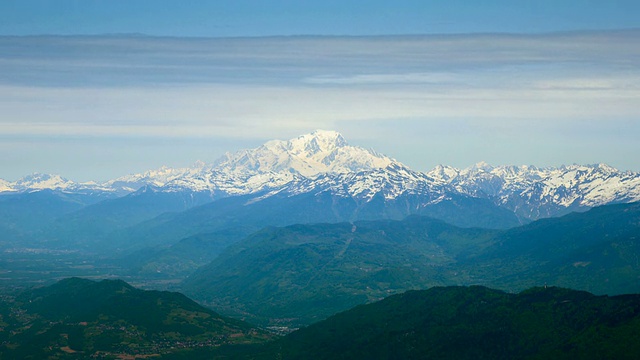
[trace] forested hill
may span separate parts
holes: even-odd
[[[68,278],[48,287],[26,291],[14,298],[3,297],[0,303],[0,359],[59,359],[114,358],[155,357],[169,354],[189,356],[194,350],[213,349],[225,344],[241,344],[267,341],[274,337],[241,321],[223,317],[214,312],[199,305],[180,293],[161,291],[148,291],[137,289],[120,280],[105,280],[98,282],[77,278]]]
[[[310,359],[640,359],[640,295],[596,296],[589,293],[561,288],[533,288],[518,294],[513,294],[478,286],[468,287],[437,287],[421,291],[411,291],[390,297],[378,302],[357,307],[295,332],[272,345],[256,358]]]

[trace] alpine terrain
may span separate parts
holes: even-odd
[[[495,166],[479,163],[467,169],[439,166],[428,172],[415,171],[398,161],[374,151],[351,145],[338,132],[318,130],[290,140],[272,140],[259,147],[227,154],[210,164],[199,162],[190,167],[176,169],[164,167],[103,182],[77,183],[57,175],[34,174],[12,182],[0,180],[0,249],[4,252],[8,269],[25,271],[10,273],[10,280],[28,281],[30,273],[17,258],[57,254],[61,264],[67,264],[77,257],[83,258],[104,271],[114,266],[101,262],[106,259],[120,259],[116,269],[124,267],[134,276],[181,279],[212,260],[230,245],[267,226],[286,226],[296,224],[352,222],[361,220],[402,219],[410,215],[424,215],[459,227],[499,229],[513,228],[541,218],[554,217],[607,204],[640,201],[640,173],[619,171],[606,165],[571,165],[558,168],[538,168],[531,166]],[[58,275],[83,275],[75,267]]]
[[[128,175],[102,183],[76,183],[57,175],[33,174],[13,182],[0,180],[0,192],[3,196],[47,189],[67,194],[81,194],[113,198],[134,194],[141,189],[152,187],[156,192],[170,193],[185,192],[207,196],[191,205],[196,205],[222,198],[243,195],[255,195],[254,202],[283,193],[292,196],[311,193],[317,196],[328,191],[334,197],[351,199],[360,206],[372,202],[380,201],[388,205],[402,201],[404,214],[415,213],[456,197],[488,200],[494,205],[514,213],[523,222],[611,203],[640,201],[640,174],[618,170],[604,164],[563,166],[558,168],[539,168],[532,166],[492,166],[482,162],[464,170],[441,165],[428,172],[414,171],[396,160],[376,152],[351,145],[338,132],[318,130],[287,141],[272,140],[257,148],[229,153],[209,165],[199,161],[191,167],[174,169],[165,167],[139,174]]]
[[[242,206],[248,206],[273,197],[287,201],[304,196],[308,202],[324,198],[331,202],[335,219],[317,219],[335,221],[380,218],[401,218],[410,214],[425,214],[463,226],[506,228],[541,218],[557,216],[605,204],[640,201],[640,173],[620,171],[604,164],[563,166],[559,168],[538,168],[531,166],[492,166],[481,162],[467,169],[439,166],[428,172],[413,171],[399,161],[376,152],[351,145],[337,132],[318,130],[287,141],[272,140],[257,148],[227,154],[210,165],[199,161],[191,167],[175,169],[165,167],[100,183],[76,183],[56,175],[34,174],[13,182],[0,180],[1,205],[13,195],[49,190],[61,195],[83,195],[82,200],[74,200],[84,205],[94,205],[88,212],[117,213],[122,207],[136,205],[150,210],[129,222],[135,223],[150,219],[163,213],[181,211],[228,197],[246,196]],[[166,198],[172,198],[173,203],[166,205]],[[165,204],[158,208],[154,202]],[[83,217],[81,210],[75,217]]]

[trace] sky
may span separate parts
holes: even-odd
[[[550,166],[605,163],[623,170],[640,171],[640,23],[640,2],[634,1],[337,1],[192,1],[188,6],[178,1],[24,1],[3,0],[0,9],[0,178],[11,181],[34,172],[55,173],[77,181],[102,181],[163,166],[184,167],[201,160],[210,163],[226,152],[255,147],[271,139],[287,139],[319,129],[340,131],[350,144],[374,149],[424,172],[439,164],[464,168],[482,160],[495,165],[521,165]]]

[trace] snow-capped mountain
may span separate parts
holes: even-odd
[[[255,149],[249,149],[226,154],[209,166],[200,162],[190,168],[176,169],[164,168],[135,175],[126,176],[109,182],[108,186],[134,189],[146,184],[162,187],[167,191],[180,191],[184,189],[199,192],[209,192],[218,197],[249,194],[269,190],[277,189],[290,183],[324,174],[348,173],[383,168],[394,162],[393,159],[362,148],[348,145],[342,135],[334,131],[318,130],[288,141],[276,140],[270,141]]]
[[[554,216],[583,208],[587,208],[611,203],[640,201],[640,174],[632,172],[623,172],[605,164],[564,166],[557,168],[537,168],[533,166],[492,166],[482,162],[463,170],[441,166],[433,170],[428,174],[463,194],[490,199],[499,205],[507,208],[526,218],[535,219],[542,217]]]
[[[342,135],[334,131],[318,130],[290,140],[272,140],[259,147],[226,154],[211,165],[199,162],[188,168],[163,168],[122,177],[103,183],[76,183],[56,175],[35,174],[14,182],[0,181],[0,193],[32,191],[50,189],[66,192],[80,192],[101,191],[121,195],[129,194],[147,185],[159,192],[189,192],[204,195],[211,200],[238,195],[259,194],[253,201],[259,201],[275,194],[293,196],[306,193],[323,194],[352,199],[358,203],[365,203],[375,198],[390,201],[403,197],[412,196],[412,206],[425,207],[452,196],[463,196],[488,200],[502,208],[508,209],[526,220],[559,215],[572,211],[611,203],[640,201],[640,173],[623,172],[604,164],[594,165],[573,165],[556,168],[539,168],[532,166],[494,166],[484,163],[479,163],[466,169],[461,169],[440,165],[426,173],[411,170],[396,160],[371,150],[349,145]]]
[[[362,202],[366,202],[379,195],[386,200],[392,200],[406,194],[427,196],[431,197],[443,195],[447,190],[427,174],[412,170],[400,163],[392,163],[385,167],[356,172],[340,173],[325,173],[313,178],[306,178],[287,187],[286,191],[290,194],[295,195],[310,192],[328,192],[335,196],[352,198]]]
[[[112,192],[111,187],[93,182],[78,183],[64,178],[59,175],[53,175],[47,174],[35,173],[24,177],[14,182],[8,182],[0,179],[0,193],[16,193],[49,189],[63,192],[74,193],[81,193],[85,194],[95,192]]]
[[[0,193],[7,192],[9,192],[16,191],[12,188],[11,183],[8,182],[8,181],[1,179],[0,180]]]
[[[179,178],[192,177],[196,177],[208,166],[202,162],[198,161],[192,167],[186,168],[171,168],[164,166],[155,170],[150,170],[143,173],[123,176],[106,182],[104,185],[116,191],[128,193],[133,192],[144,186],[163,187],[167,184]]]
[[[385,167],[394,162],[391,158],[362,148],[348,145],[342,135],[334,131],[317,130],[317,131],[287,141],[275,140],[266,143],[256,149],[240,151],[232,154],[228,153],[213,164],[214,168],[223,169],[229,173],[271,172],[276,173],[287,172],[309,177],[322,173],[345,173],[362,171]]]
[[[249,149],[227,154],[210,165],[199,162],[188,168],[175,168],[163,167],[138,174],[132,174],[108,181],[102,184],[88,183],[79,184],[56,175],[35,174],[12,183],[6,182],[0,183],[0,191],[19,191],[49,189],[65,191],[80,188],[93,188],[113,191],[120,194],[131,193],[144,186],[149,185],[168,191],[177,191],[188,190],[198,192],[210,192],[221,196],[247,194],[280,187],[293,181],[326,173],[344,173],[364,171],[385,167],[394,162],[392,158],[358,147],[349,145],[340,133],[333,131],[318,130],[287,141],[277,140],[270,141],[255,149]]]

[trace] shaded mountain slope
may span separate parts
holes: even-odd
[[[457,228],[438,220],[414,216],[402,221],[363,221],[351,223],[304,225],[295,225],[283,228],[268,228],[254,234],[231,248],[191,277],[183,285],[187,293],[220,309],[264,323],[269,318],[286,318],[287,324],[306,324],[361,303],[378,299],[402,291],[449,283],[442,275],[461,253],[474,253],[480,251],[495,232],[491,230]],[[277,324],[277,320],[271,319],[271,325]]]
[[[117,244],[124,247],[139,248],[173,244],[186,237],[232,229],[238,227],[249,230],[243,236],[267,226],[286,226],[296,224],[334,223],[363,220],[401,219],[414,214],[426,215],[462,227],[478,227],[485,225],[490,228],[509,228],[521,223],[512,212],[499,208],[488,200],[461,195],[450,196],[440,199],[436,203],[424,206],[425,199],[419,195],[406,194],[392,200],[385,199],[382,195],[376,195],[368,201],[362,201],[352,197],[337,196],[332,191],[320,191],[306,192],[297,195],[286,192],[269,196],[265,194],[238,196],[222,199],[175,214],[166,214],[124,230],[104,245],[111,246]]]
[[[575,213],[558,218],[540,220],[525,226],[505,231],[495,239],[495,244],[485,250],[483,254],[475,258],[471,258],[463,266],[477,282],[509,289],[520,289],[545,283],[585,290],[599,294],[615,294],[640,292],[640,203],[601,206],[582,213]]]
[[[101,194],[94,196],[83,194],[72,194],[46,189],[30,192],[6,194],[0,196],[0,241],[15,244],[17,240],[31,240],[35,234],[55,221],[59,217],[81,209],[99,200],[104,200],[106,195]]]
[[[429,218],[414,216],[401,221],[366,221],[350,223],[302,225],[266,229],[252,235],[233,246],[185,281],[183,290],[195,298],[212,304],[223,311],[262,323],[279,319],[288,326],[304,325],[355,305],[372,301],[394,293],[440,285],[485,285],[516,292],[532,286],[559,285],[609,295],[640,292],[640,203],[601,206],[585,213],[571,214],[561,218],[541,220],[525,226],[508,230],[489,230],[473,228],[460,228]]]
[[[137,191],[122,197],[107,200],[91,205],[69,214],[62,214],[45,230],[43,235],[58,246],[75,249],[91,247],[104,247],[120,236],[120,231],[127,228],[152,219],[164,213],[176,213],[212,201],[210,194],[196,193],[188,191],[180,192],[164,192],[152,186],[145,186]]]
[[[85,358],[93,356],[115,357],[120,356],[163,354],[179,351],[187,352],[196,348],[214,348],[223,344],[263,342],[271,336],[243,322],[222,317],[216,313],[201,306],[179,293],[139,290],[120,280],[105,280],[98,282],[77,278],[68,278],[48,287],[27,291],[17,297],[3,317],[7,331],[2,334],[3,344],[0,348],[1,358],[42,358],[54,356],[60,358]]]
[[[376,303],[360,306],[288,335],[260,355],[252,355],[251,358],[314,359],[433,359],[443,358],[460,359],[632,359],[640,357],[640,344],[637,340],[637,334],[640,330],[640,295],[629,295],[612,297],[596,296],[583,292],[559,288],[534,288],[518,294],[510,294],[478,286],[437,288],[421,291],[411,291],[390,297]]]

